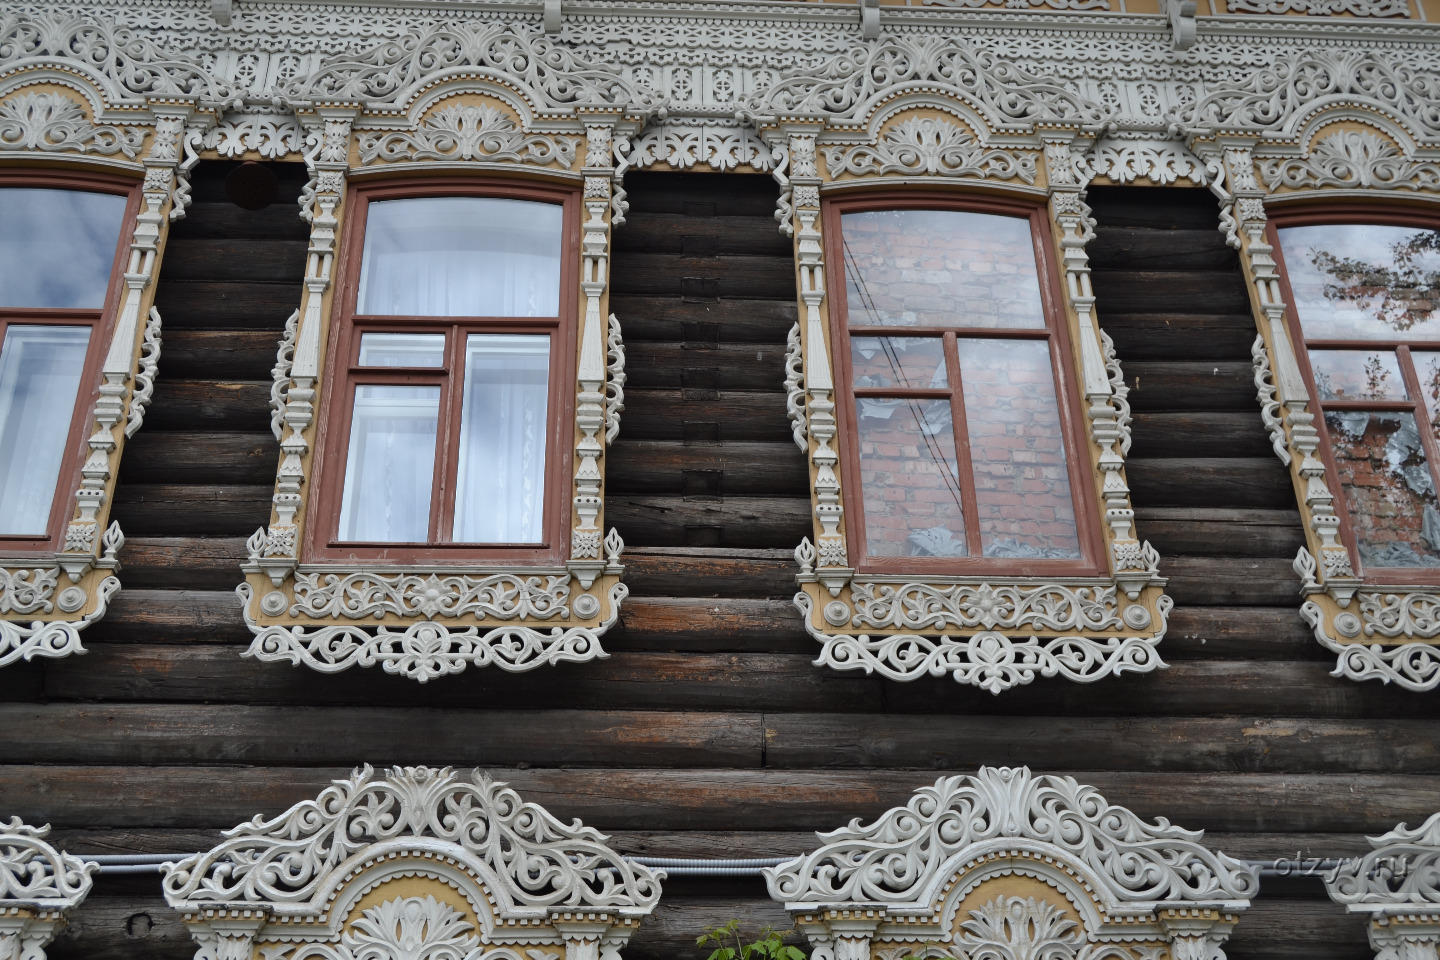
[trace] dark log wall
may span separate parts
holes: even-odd
[[[626,853],[678,856],[779,856],[814,845],[813,831],[877,815],[935,777],[1001,763],[1072,775],[1142,814],[1209,831],[1209,842],[1242,858],[1351,854],[1365,848],[1363,837],[1440,808],[1440,734],[1435,697],[1328,677],[1331,661],[1302,628],[1289,560],[1301,540],[1288,477],[1271,453],[1255,404],[1248,353],[1254,333],[1238,263],[1215,229],[1215,202],[1202,190],[1094,189],[1100,232],[1091,249],[1101,317],[1124,362],[1135,412],[1131,480],[1141,533],[1160,549],[1177,607],[1162,650],[1170,669],[1086,685],[1047,680],[997,697],[938,679],[904,685],[821,669],[791,604],[794,545],[809,528],[804,461],[789,439],[781,384],[784,337],[795,316],[790,246],[774,231],[774,185],[764,177],[667,174],[631,175],[632,221],[616,233],[612,308],[625,325],[630,378],[621,437],[609,453],[609,519],[625,536],[631,598],[600,662],[514,676],[478,670],[422,686],[369,669],[333,676],[240,658],[248,639],[233,592],[244,538],[266,519],[277,448],[268,431],[268,388],[275,341],[298,300],[306,231],[293,212],[303,170],[281,167],[282,200],[253,214],[224,202],[222,163],[197,168],[195,207],[175,228],[159,282],[165,345],[152,413],[126,454],[114,514],[127,532],[123,589],[109,617],[87,634],[88,656],[8,667],[0,681],[0,813],[55,824],[57,842],[77,853],[190,851],[217,843],[220,829],[309,797],[359,763],[484,766],[563,818],[577,816],[611,834]],[[153,876],[104,877],[50,953],[53,958],[184,958],[194,950]],[[1330,904],[1317,881],[1269,881],[1232,940],[1231,958],[1366,958],[1363,923]],[[636,959],[699,957],[692,937],[732,916],[784,923],[759,880],[675,880],[628,954]]]

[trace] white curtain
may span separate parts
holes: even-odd
[[[542,543],[545,495],[546,433],[549,368],[549,337],[544,335],[472,334],[467,339],[455,518],[453,540],[468,543]]]
[[[0,306],[91,309],[103,309],[126,204],[125,196],[63,189],[5,188],[0,189]]]
[[[429,540],[429,523],[440,393],[439,386],[360,385],[356,386],[339,527],[339,540],[355,542],[423,543]]]
[[[44,536],[47,531],[48,520],[60,480],[59,473],[67,445],[90,336],[90,327],[10,325],[0,349],[0,534]]]
[[[357,312],[366,315],[473,317],[558,317],[563,210],[557,204],[493,198],[451,197],[379,201],[369,204]]]

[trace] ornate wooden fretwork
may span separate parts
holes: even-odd
[[[1033,775],[1027,768],[983,768],[974,776],[944,777],[868,825],[858,823],[819,836],[823,847],[766,871],[770,896],[783,904],[823,960],[900,960],[908,956],[966,959],[973,957],[1142,960],[1223,957],[1221,946],[1259,888],[1257,876],[1247,864],[1203,847],[1203,833],[1145,821],[1071,778]]]
[[[260,817],[225,832],[227,839],[211,850],[164,867],[164,894],[187,924],[205,956],[269,958],[347,960],[375,957],[447,957],[500,960],[619,960],[620,950],[659,900],[662,875],[615,854],[601,834],[574,821],[568,825],[477,771],[465,777],[448,768],[394,768],[378,776],[367,766],[269,821]]]
[[[1346,906],[1348,912],[1369,917],[1368,936],[1378,960],[1435,960],[1440,957],[1440,813],[1436,813],[1414,830],[1403,823],[1385,835],[1369,838],[1373,850],[1361,857],[1347,859],[1324,880],[1331,899]]]
[[[6,822],[0,821],[0,957],[17,960],[45,960],[44,948],[65,924],[67,914],[81,903],[89,893],[99,865],[59,851],[46,841],[50,827],[30,827],[16,817]]]

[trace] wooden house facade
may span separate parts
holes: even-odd
[[[787,929],[820,960],[1243,960],[1418,960],[1440,956],[1440,49],[1438,0],[115,0],[68,4],[3,0],[0,30],[0,958],[653,960],[701,956],[694,938],[730,919]]]

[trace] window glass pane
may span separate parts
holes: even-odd
[[[1034,340],[960,340],[959,346],[968,431],[984,557],[1002,558],[1079,558],[1080,549],[1048,343]]]
[[[0,306],[21,307],[103,309],[127,201],[124,196],[75,190],[28,188],[4,188],[0,190]]]
[[[359,353],[359,365],[370,367],[438,368],[444,366],[445,335],[441,333],[427,334],[381,333],[363,333]]]
[[[32,326],[10,325],[0,348],[0,534],[44,536],[60,479],[59,474],[69,437],[90,335],[89,327]]]
[[[1433,478],[1423,450],[1414,415],[1400,412],[1326,411],[1325,419],[1363,564],[1375,567],[1440,567],[1440,521]]]
[[[1440,318],[1435,311],[1440,302],[1440,231],[1400,226],[1352,224],[1336,224],[1281,228],[1278,233],[1299,320],[1308,339],[1440,339]]]
[[[869,325],[1016,328],[1039,328],[1045,325],[1029,221],[1021,218],[952,210],[895,210],[848,213],[841,216],[849,325]]]
[[[1423,400],[1427,407],[1433,432],[1440,440],[1440,352],[1420,351],[1411,351],[1411,359],[1414,364]]]
[[[376,201],[368,206],[357,313],[365,315],[527,317],[559,315],[563,209],[557,204],[496,198],[448,197]]]
[[[467,337],[455,518],[453,540],[470,543],[543,543],[549,352],[549,337],[541,335],[475,334]]]
[[[356,385],[338,537],[342,541],[405,543],[427,542],[429,535],[429,522],[440,393],[439,386]]]
[[[950,404],[948,400],[888,399],[857,398],[856,405],[867,553],[871,556],[927,556],[954,557],[966,555],[965,530]]]
[[[1396,355],[1392,350],[1311,350],[1310,358],[1317,389],[1322,400],[1407,400],[1408,396]]]
[[[860,388],[945,388],[947,384],[943,340],[937,337],[928,338],[856,337],[851,340],[853,386]]]

